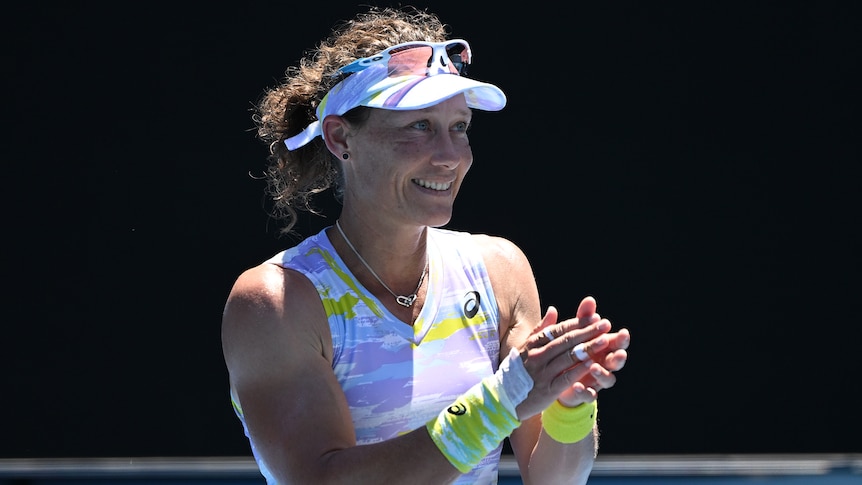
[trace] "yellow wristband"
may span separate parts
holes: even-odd
[[[597,417],[597,400],[590,403],[583,403],[574,407],[565,407],[557,400],[542,413],[543,427],[548,435],[556,441],[566,444],[578,442],[587,436],[593,430]]]
[[[426,428],[437,447],[453,466],[463,473],[467,473],[492,451],[516,428],[521,424],[516,415],[501,402],[498,382],[495,375],[490,375],[475,385],[466,393],[458,397],[452,405],[441,411],[437,417],[426,423]]]

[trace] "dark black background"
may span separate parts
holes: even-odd
[[[600,313],[633,332],[630,360],[615,388],[602,392],[600,421],[603,453],[749,453],[860,452],[860,262],[860,7],[858,2],[604,2],[521,4],[438,1],[432,7],[475,50],[471,76],[501,85],[511,100],[502,113],[477,113],[471,139],[476,160],[456,205],[452,228],[503,235],[521,245],[532,261],[544,303],[572,315],[582,295],[596,295]],[[266,149],[253,135],[250,105],[339,20],[362,9],[351,2],[274,3],[116,3],[85,7],[51,1],[7,5],[3,16],[4,142],[7,281],[2,356],[2,457],[248,455],[248,445],[231,410],[219,335],[223,301],[236,275],[296,240],[279,240],[265,212],[263,184],[249,175],[262,171]],[[328,218],[305,217],[298,228],[306,235],[334,221],[338,206],[322,199]]]

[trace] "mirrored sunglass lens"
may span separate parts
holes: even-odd
[[[434,55],[441,56],[435,61],[440,65],[445,66],[451,73],[463,75],[466,73],[466,68],[469,63],[469,51],[463,43],[458,43],[445,44],[445,58],[440,46],[435,47],[425,44],[411,44],[391,49],[388,53],[390,57],[388,62],[389,76],[394,76],[410,74],[415,75],[428,75],[428,68],[435,64]]]
[[[389,51],[390,58],[388,64],[389,76],[393,76],[409,74],[418,75],[427,75],[428,62],[432,55],[433,51],[432,47],[425,45],[410,45]]]
[[[447,56],[460,75],[461,74],[465,74],[466,68],[470,61],[467,49],[462,43],[458,42],[447,45],[446,48]]]

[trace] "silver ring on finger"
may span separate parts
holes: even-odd
[[[547,338],[549,342],[553,341],[555,338],[550,328],[545,328],[543,332],[545,337]]]
[[[586,361],[590,359],[590,355],[586,352],[584,343],[580,343],[575,346],[570,353],[573,358],[577,358],[578,361]]]

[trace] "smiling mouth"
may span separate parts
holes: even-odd
[[[438,183],[440,182],[433,182],[417,179],[411,180],[416,184],[422,187],[433,190],[440,191],[446,191],[452,186],[452,182]]]

